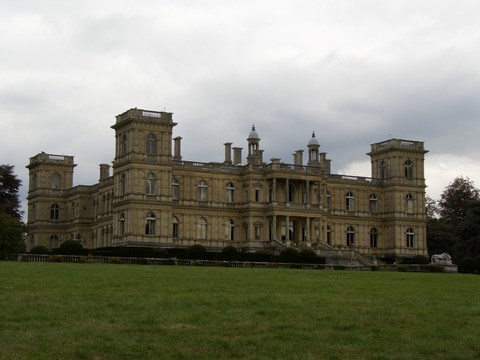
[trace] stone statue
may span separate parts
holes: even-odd
[[[436,254],[431,256],[431,263],[438,264],[443,264],[452,265],[452,261],[450,255],[446,253],[441,253],[443,254]]]

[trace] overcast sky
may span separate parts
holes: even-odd
[[[424,141],[429,152],[426,158],[427,194],[435,199],[456,176],[468,177],[480,187],[480,171],[478,139],[480,131],[480,2],[464,0],[311,0],[202,1],[166,0],[65,1],[61,0],[1,0],[0,5],[0,145],[0,163],[12,164],[24,184],[21,195],[24,200],[28,181],[26,166],[31,157],[42,151],[75,156],[76,167],[75,184],[92,184],[98,181],[98,164],[112,162],[114,155],[114,131],[110,128],[117,115],[133,107],[174,112],[174,136],[182,136],[183,160],[224,161],[224,142],[246,148],[246,139],[254,123],[261,139],[260,147],[265,150],[264,159],[278,157],[291,164],[294,150],[305,149],[314,130],[323,150],[332,161],[332,172],[370,176],[368,152],[372,143],[394,138]]]

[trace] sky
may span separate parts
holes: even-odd
[[[234,146],[246,148],[246,139],[254,123],[260,138],[260,148],[265,150],[264,159],[281,158],[283,162],[293,163],[293,153],[306,147],[313,131],[332,164],[332,173],[370,177],[369,144],[393,138],[423,141],[428,152],[425,163],[427,195],[437,200],[446,186],[458,176],[468,177],[480,188],[480,169],[478,139],[480,132],[480,2],[475,0],[283,0],[202,0],[103,0],[64,1],[60,0],[1,0],[0,8],[0,164],[11,164],[24,185],[20,193],[25,208],[28,184],[27,164],[38,152],[75,156],[76,166],[74,184],[90,185],[98,181],[100,163],[110,163],[114,156],[114,132],[110,127],[115,121],[115,116],[131,108],[174,112],[174,136],[182,136],[182,156],[185,161],[224,161],[224,142],[232,142]]]

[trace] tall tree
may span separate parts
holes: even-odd
[[[445,188],[438,203],[438,210],[441,220],[453,224],[457,224],[464,220],[467,213],[466,204],[472,201],[480,200],[480,192],[469,178],[458,177]]]
[[[427,220],[430,220],[435,219],[438,212],[438,209],[436,201],[427,195],[426,194],[425,201],[425,208],[426,216]]]
[[[0,165],[0,258],[5,257],[18,252],[24,251],[24,236],[26,228],[21,219],[23,213],[20,209],[19,190],[21,182],[14,173],[12,165]]]
[[[21,185],[21,181],[14,173],[14,166],[10,165],[0,165],[0,214],[7,214],[12,216],[20,220],[22,216],[22,212],[20,209],[19,193],[19,189]]]

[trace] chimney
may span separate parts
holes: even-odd
[[[180,161],[182,160],[181,151],[181,141],[182,137],[178,136],[179,137],[174,138],[174,153],[173,160]]]
[[[237,147],[233,147],[234,156],[234,160],[233,161],[234,165],[236,165],[241,164],[242,160],[242,148]]]
[[[231,145],[233,144],[228,142],[224,144],[225,148],[225,159],[224,163],[227,164],[232,164],[231,153]]]
[[[100,180],[102,180],[108,178],[110,175],[110,165],[106,164],[101,164],[99,165],[100,169]]]
[[[303,164],[303,150],[298,150],[293,154],[294,158],[294,165],[298,166],[302,166]]]

